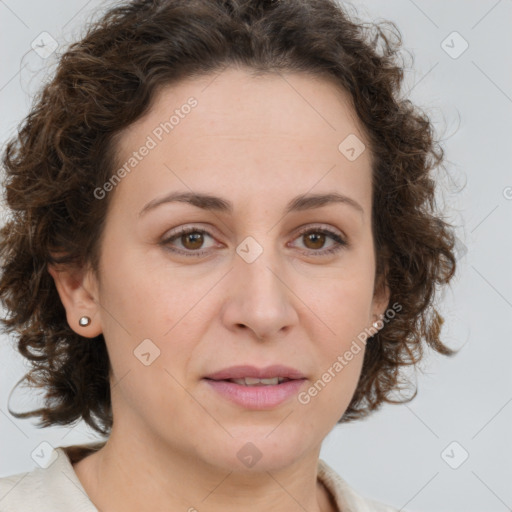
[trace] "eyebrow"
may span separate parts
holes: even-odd
[[[220,212],[221,213],[233,213],[233,204],[229,201],[220,197],[202,193],[182,192],[173,192],[163,197],[155,199],[147,203],[139,213],[139,217],[151,210],[163,204],[178,202],[183,202],[204,210]],[[337,193],[328,193],[326,194],[302,194],[292,199],[287,205],[285,209],[284,214],[292,212],[309,210],[319,208],[331,204],[345,204],[357,210],[364,217],[364,210],[360,204],[350,197]]]

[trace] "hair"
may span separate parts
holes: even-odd
[[[417,366],[427,346],[445,356],[457,353],[439,340],[443,320],[434,302],[438,286],[448,284],[456,271],[455,238],[450,226],[436,210],[434,171],[444,163],[444,153],[428,116],[400,94],[405,69],[401,62],[401,34],[393,22],[364,23],[351,18],[335,0],[136,0],[113,6],[102,18],[88,25],[84,38],[70,45],[61,56],[54,76],[36,95],[33,106],[14,137],[6,144],[2,157],[5,174],[5,194],[9,217],[1,230],[0,252],[3,268],[0,280],[0,298],[7,313],[2,320],[6,332],[15,333],[18,351],[30,361],[30,370],[23,378],[34,387],[45,389],[44,408],[12,415],[19,417],[39,416],[39,426],[66,425],[82,419],[101,434],[109,435],[113,422],[109,381],[110,363],[103,334],[88,340],[72,330],[47,265],[85,266],[98,271],[103,228],[112,192],[100,201],[92,192],[110,179],[116,166],[116,135],[147,113],[158,91],[184,79],[205,76],[234,65],[258,73],[300,72],[333,80],[348,96],[363,128],[372,157],[372,226],[376,255],[376,279],[389,285],[390,303],[400,305],[399,311],[372,338],[366,347],[362,370],[354,395],[339,423],[361,419],[385,403],[405,403],[417,395],[416,385],[403,376],[405,366]],[[407,399],[393,400],[394,391],[412,387],[415,393]]]

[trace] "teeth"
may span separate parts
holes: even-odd
[[[256,378],[246,377],[247,378],[235,379],[231,379],[229,380],[240,385],[250,386],[261,385],[277,385],[282,382],[290,379],[279,377],[270,378],[264,379],[260,379]]]

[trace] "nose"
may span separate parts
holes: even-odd
[[[222,309],[222,321],[229,330],[236,331],[239,336],[244,329],[251,332],[252,336],[260,340],[269,340],[283,335],[297,324],[299,318],[296,308],[298,298],[294,295],[291,282],[287,282],[286,272],[279,266],[273,253],[269,250],[264,250],[255,261],[249,262],[237,255],[229,278],[228,293]]]

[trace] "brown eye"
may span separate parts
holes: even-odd
[[[302,230],[299,234],[299,238],[303,240],[303,243],[308,252],[314,256],[323,256],[335,253],[350,244],[336,232],[325,228],[310,228]],[[328,239],[332,239],[333,243],[325,249],[324,246]]]
[[[172,234],[159,243],[171,251],[188,256],[203,256],[208,250],[201,250],[205,243],[205,236],[213,239],[212,235],[203,229],[191,227],[192,228],[182,228],[176,233]],[[174,247],[178,242],[178,248]]]
[[[305,244],[308,249],[317,250],[322,249],[326,241],[326,237],[323,233],[311,232],[310,233],[303,235],[305,241],[308,241]]]
[[[200,249],[204,241],[204,237],[202,232],[194,231],[181,235],[180,239],[183,246],[184,247],[189,250],[195,250]]]
[[[199,228],[193,227],[183,228],[164,239],[159,243],[171,251],[186,256],[192,256],[201,257],[208,253],[212,246],[204,248],[205,241],[205,237],[214,238],[209,232]],[[310,228],[304,230],[298,235],[298,239],[302,240],[307,253],[316,256],[323,256],[335,253],[344,247],[350,244],[336,232],[325,228]],[[329,239],[332,241],[331,245],[324,248],[325,244]],[[176,243],[182,247],[175,247]]]

